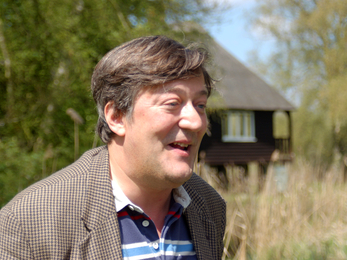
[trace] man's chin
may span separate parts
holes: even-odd
[[[169,179],[170,179],[171,183],[175,184],[176,188],[180,186],[190,179],[192,175],[193,172],[191,168],[190,170],[182,172],[172,174]]]

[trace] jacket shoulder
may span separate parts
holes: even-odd
[[[42,180],[35,183],[25,189],[19,193],[6,205],[3,207],[2,212],[6,208],[13,208],[17,204],[31,196],[32,194],[37,193],[43,192],[49,190],[54,193],[54,190],[58,190],[60,189],[55,187],[70,186],[76,181],[84,179],[91,168],[92,164],[96,164],[95,161],[102,160],[102,157],[108,156],[107,149],[105,146],[92,149],[84,153],[77,161]]]
[[[17,195],[4,207],[0,210],[0,258],[4,257],[7,258],[7,255],[15,256],[19,259],[29,259],[33,258],[38,259],[64,259],[68,256],[78,252],[77,242],[82,240],[87,233],[86,229],[81,219],[88,198],[97,196],[95,192],[91,195],[89,190],[100,183],[99,179],[108,179],[108,172],[108,152],[106,146],[88,151],[78,160],[74,163],[44,179],[28,187]],[[107,188],[99,189],[101,194],[105,189],[105,193],[109,192]]]
[[[194,173],[189,181],[184,184],[184,187],[188,193],[191,198],[193,205],[198,209],[215,223],[220,222],[225,222],[226,216],[226,203],[220,194],[211,186],[204,180],[199,176]]]
[[[206,203],[210,206],[211,206],[215,205],[219,207],[225,203],[224,199],[222,197],[215,189],[199,176],[197,174],[193,173],[192,177],[184,184],[185,189],[187,190],[189,194],[193,192],[193,197],[195,193],[202,197]]]

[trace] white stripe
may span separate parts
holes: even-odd
[[[185,245],[192,244],[192,241],[188,240],[170,240],[162,238],[160,239],[160,243],[166,244],[179,245]]]
[[[124,257],[124,260],[138,260],[151,258],[156,257],[163,255],[172,256],[188,256],[197,254],[194,252],[182,252],[178,253],[170,251],[163,251],[163,250],[157,253],[154,253],[143,255],[134,256],[130,257]]]
[[[186,256],[190,255],[194,255],[196,254],[195,252],[185,251],[181,252],[165,251],[161,251],[162,253],[162,255],[173,256],[179,256],[183,255]]]
[[[164,244],[169,245],[188,245],[192,244],[192,241],[186,240],[182,241],[178,240],[170,240],[162,238],[158,239],[160,240],[156,240],[149,243],[145,242],[141,242],[128,244],[124,244],[122,245],[122,249],[131,249],[135,248],[148,246],[153,247],[153,244],[156,243]]]
[[[139,260],[151,258],[155,257],[154,254],[147,254],[145,255],[141,255],[129,257],[123,257],[124,260]]]
[[[125,257],[122,259],[127,260],[139,260],[152,258],[161,256],[162,255],[159,251],[158,253],[154,253],[142,255],[135,256],[129,257]]]
[[[122,245],[122,249],[131,249],[140,247],[144,247],[148,246],[148,243],[146,242],[138,242],[140,243],[135,243]]]

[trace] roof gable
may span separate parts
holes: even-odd
[[[244,65],[234,57],[216,42],[212,39],[209,45],[209,49],[214,59],[214,62],[217,67],[218,74],[221,75],[221,79],[216,84],[217,91],[222,98],[224,102],[214,102],[214,107],[222,107],[232,109],[257,110],[272,111],[279,110],[290,111],[295,109],[279,92],[270,86],[263,80]]]

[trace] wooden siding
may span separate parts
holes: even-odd
[[[273,111],[254,111],[255,121],[255,134],[257,141],[252,143],[232,142],[223,142],[221,139],[221,121],[218,112],[210,115],[211,132],[211,136],[205,135],[201,144],[200,151],[205,151],[205,162],[211,165],[238,164],[245,164],[251,161],[269,162],[271,155],[275,149],[275,140],[273,136]]]

